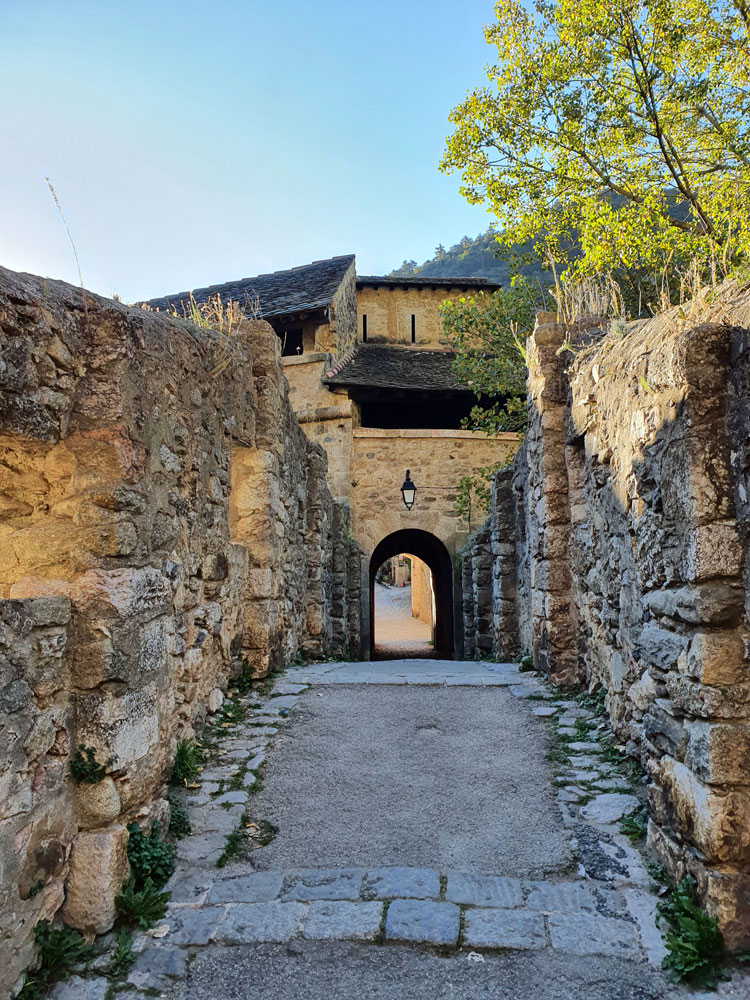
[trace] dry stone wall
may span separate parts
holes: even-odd
[[[14,989],[32,956],[32,926],[62,908],[63,919],[89,934],[112,926],[114,897],[127,874],[127,822],[167,818],[164,785],[178,737],[191,735],[207,713],[219,709],[229,677],[246,661],[259,676],[302,653],[310,656],[341,655],[359,645],[359,552],[348,533],[348,510],[328,493],[325,454],[302,433],[289,404],[276,335],[264,322],[245,323],[231,340],[154,313],[130,309],[70,286],[0,269],[0,744],[5,763],[0,790],[0,993]],[[70,758],[79,744],[94,748],[99,762],[111,760],[106,778],[94,785],[75,785],[70,776]]]
[[[676,877],[691,873],[708,908],[717,913],[729,947],[750,945],[750,685],[749,650],[750,424],[750,295],[730,285],[705,303],[620,329],[594,323],[565,328],[543,313],[529,342],[529,428],[513,467],[496,478],[488,524],[463,554],[464,606],[469,655],[484,655],[487,648],[502,659],[527,648],[536,667],[555,679],[605,687],[608,712],[618,737],[648,769],[649,843]],[[488,530],[493,561],[491,613],[487,616],[484,586]]]

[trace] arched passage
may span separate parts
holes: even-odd
[[[441,658],[452,659],[454,654],[453,587],[453,568],[450,555],[444,544],[435,536],[428,532],[418,529],[401,529],[387,536],[377,545],[370,560],[369,585],[370,625],[371,645],[374,646],[374,587],[377,570],[386,560],[401,553],[409,553],[421,559],[431,570],[435,597],[435,654]],[[371,647],[370,656],[374,655]]]

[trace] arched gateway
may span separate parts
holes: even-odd
[[[377,570],[386,560],[401,553],[408,553],[422,560],[429,568],[432,574],[436,613],[434,647],[436,656],[451,660],[454,655],[454,609],[453,564],[449,553],[445,546],[435,535],[421,529],[402,529],[389,534],[377,545],[370,559],[369,576],[369,588],[370,656],[373,656],[374,636],[374,587]]]

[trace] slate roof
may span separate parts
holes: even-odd
[[[467,387],[456,379],[451,370],[455,357],[453,352],[436,350],[412,349],[397,346],[361,345],[324,376],[323,383],[331,386],[405,389],[434,392],[471,392]]]
[[[201,303],[219,293],[223,302],[236,301],[241,305],[256,296],[260,299],[261,316],[266,319],[293,313],[310,312],[327,307],[355,258],[355,254],[348,254],[289,269],[195,289],[192,293],[196,301]],[[147,304],[155,309],[166,310],[174,306],[180,311],[182,301],[189,301],[190,291],[179,293],[149,300]]]
[[[484,277],[421,277],[417,276],[411,277],[357,276],[357,287],[414,287],[479,289],[494,291],[500,288],[500,284]]]

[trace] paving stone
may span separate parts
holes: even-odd
[[[354,940],[374,940],[379,932],[382,918],[383,902],[356,902],[319,900],[310,903],[303,931],[303,937],[314,939]]]
[[[608,790],[617,789],[621,790],[630,788],[625,778],[616,776],[598,778],[596,783],[600,788]],[[629,794],[629,790],[628,792],[624,792],[624,794]]]
[[[466,909],[464,916],[463,943],[468,946],[478,948],[538,949],[546,947],[547,942],[543,916],[538,913],[501,909],[478,909]]]
[[[205,945],[211,940],[226,911],[226,906],[205,906],[197,907],[182,905],[175,906],[169,905],[165,919],[170,929],[166,940],[171,944],[184,945]]]
[[[287,696],[273,697],[264,705],[264,711],[269,714],[276,714],[282,711],[288,711],[294,708],[299,703],[299,697],[291,695],[285,695]]]
[[[538,692],[531,687],[524,684],[516,684],[509,687],[509,691],[514,697],[521,698],[526,698],[532,695],[536,695]]]
[[[281,899],[306,901],[323,899],[354,900],[359,898],[364,873],[364,869],[336,869],[334,870],[319,870],[305,871],[285,877]]]
[[[581,809],[580,814],[581,818],[589,822],[600,824],[608,824],[616,822],[624,815],[641,806],[639,801],[634,795],[608,792],[597,796]]]
[[[245,808],[241,805],[236,805],[226,809],[214,803],[218,800],[214,799],[211,804],[194,812],[189,813],[192,828],[195,835],[219,835],[225,838],[238,824]],[[178,857],[185,857],[178,846]],[[179,843],[185,843],[193,837],[189,837]]]
[[[223,803],[241,804],[245,804],[247,800],[246,793],[239,790],[231,790],[223,793],[215,798],[214,802],[219,805]]]
[[[48,995],[49,1000],[104,1000],[109,986],[109,980],[101,977],[83,979],[78,976],[73,976],[64,982],[56,984]]]
[[[459,675],[445,675],[444,680],[446,686],[483,686],[483,675],[477,674],[461,674]]]
[[[224,849],[226,842],[226,836],[220,832],[211,832],[199,836],[193,835],[178,841],[176,855],[179,860],[192,863],[204,863],[212,865]]]
[[[579,882],[566,882],[562,883],[544,882],[526,882],[525,884],[529,891],[526,902],[527,907],[532,910],[544,913],[573,913],[586,911],[597,912],[597,901],[592,889]]]
[[[508,677],[500,675],[487,675],[483,677],[483,684],[486,686],[508,686],[515,683],[515,678],[512,679]]]
[[[436,870],[421,868],[392,866],[372,869],[368,872],[362,891],[362,897],[372,899],[411,898],[424,899],[437,898],[440,894],[440,876]]]
[[[127,977],[129,983],[140,989],[155,989],[160,990],[169,985],[169,980],[184,978],[187,971],[187,952],[178,947],[152,946],[146,948],[139,953]]]
[[[509,908],[523,906],[523,898],[520,880],[498,876],[486,876],[449,872],[447,878],[446,899],[452,902],[477,906]]]
[[[538,706],[532,709],[532,714],[535,716],[544,718],[553,716],[557,713],[557,709],[552,706]]]
[[[552,947],[568,954],[583,955],[595,954],[621,957],[626,959],[641,960],[641,955],[636,927],[628,921],[581,913],[551,913],[547,918]]]
[[[300,902],[267,902],[265,903],[242,903],[230,904],[226,909],[226,915],[215,935],[215,940],[222,943],[235,944],[258,942],[275,942],[286,941],[299,934],[308,908]]]
[[[660,967],[663,959],[667,953],[663,936],[657,925],[657,899],[652,893],[637,889],[623,889],[622,894],[629,913],[637,927],[642,947],[646,954],[648,962],[655,966]]]
[[[307,690],[307,685],[299,683],[294,683],[280,682],[274,685],[273,692],[282,695],[297,695]]]
[[[266,754],[262,752],[255,755],[248,760],[246,769],[249,771],[257,770],[260,766],[264,764],[266,760]]]
[[[602,762],[599,758],[591,755],[573,754],[570,758],[570,765],[577,769],[582,769],[591,768],[600,769]]]
[[[598,753],[601,749],[597,743],[593,742],[587,742],[575,741],[568,744],[568,749],[573,751],[586,753],[589,752]]]
[[[165,885],[163,890],[171,893],[171,903],[191,903],[198,904],[204,902],[209,891],[216,877],[215,872],[200,870],[178,868]]]
[[[281,891],[284,875],[279,872],[269,872],[261,871],[230,878],[217,879],[211,888],[207,899],[207,903],[242,902],[267,902],[277,899]]]
[[[460,910],[455,904],[422,900],[410,900],[398,899],[390,904],[386,918],[385,937],[390,940],[439,945],[456,945],[458,937],[460,918]]]

